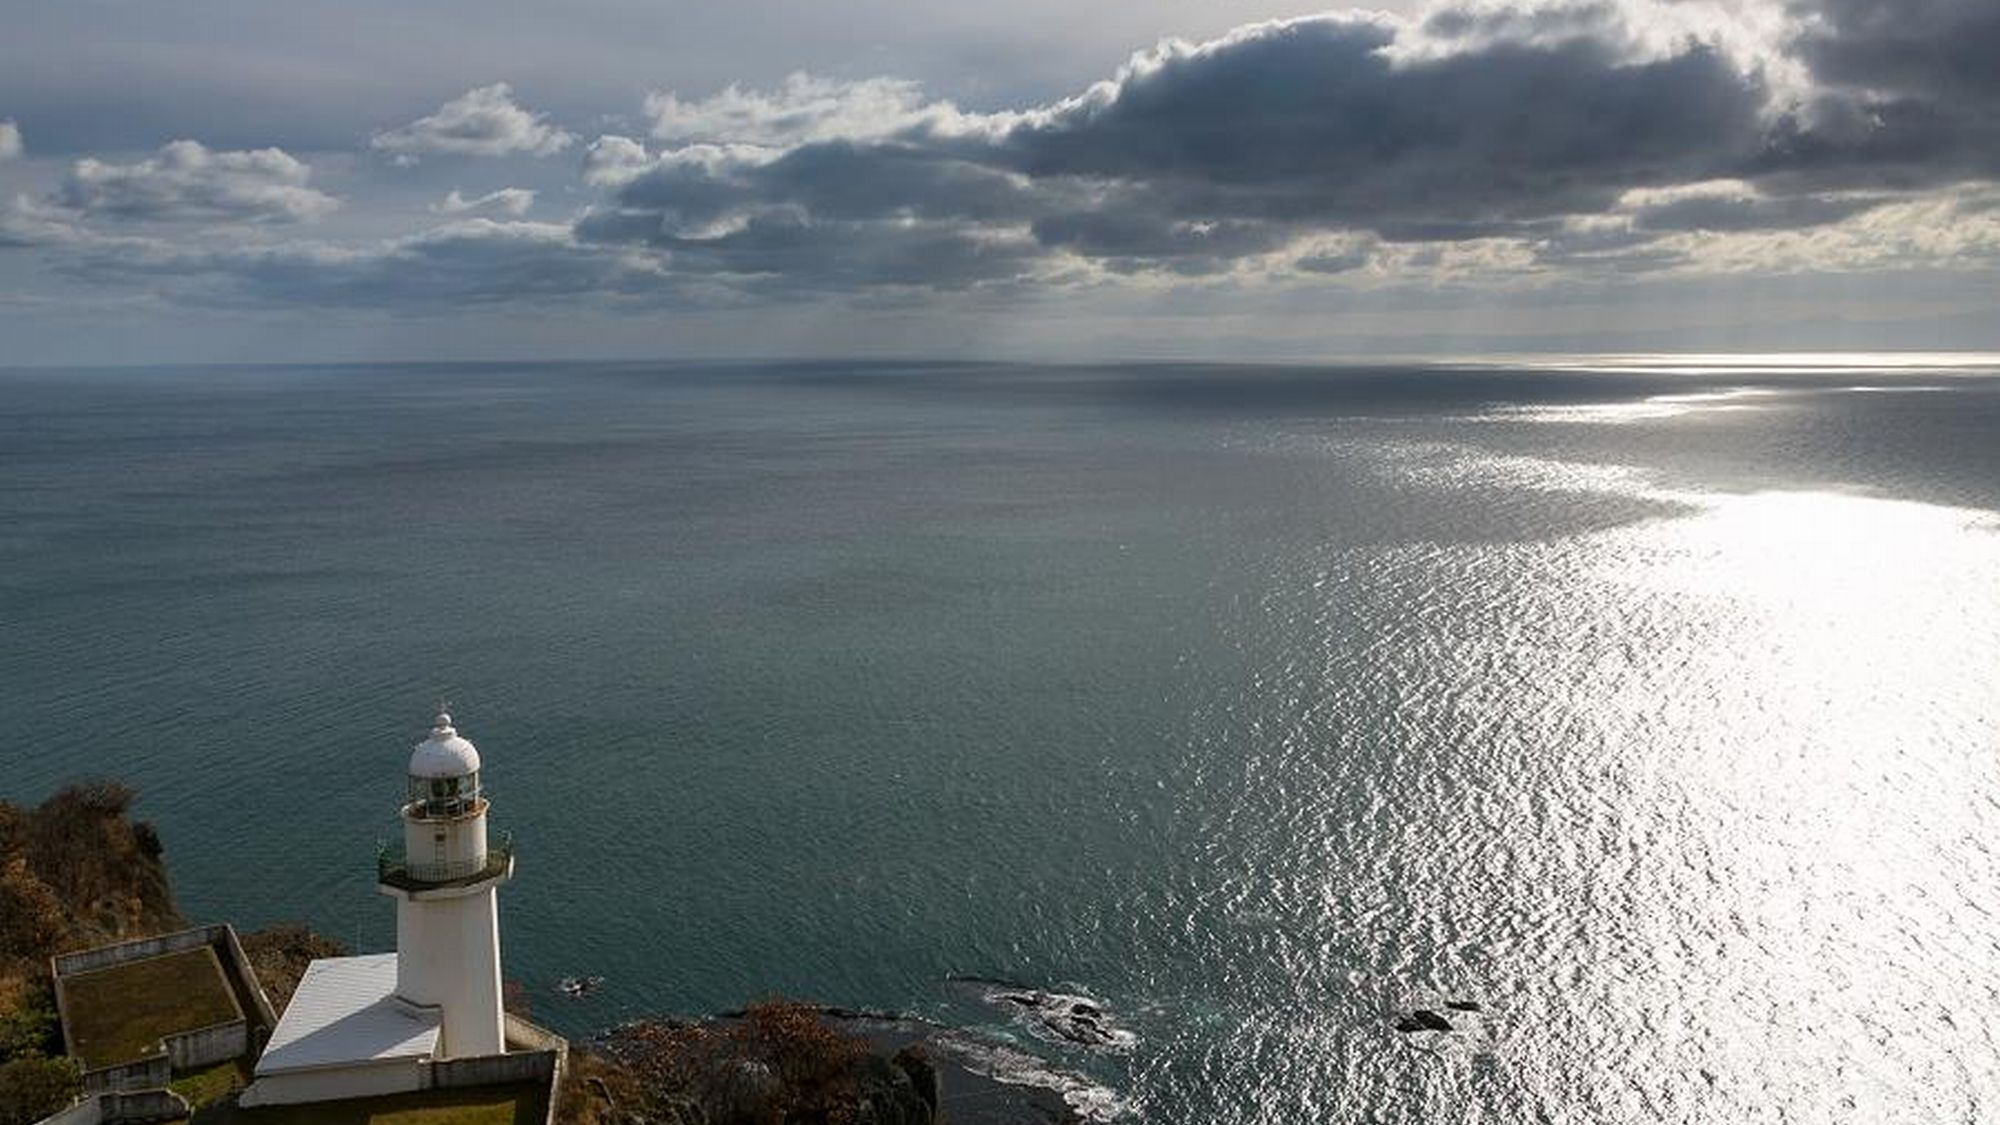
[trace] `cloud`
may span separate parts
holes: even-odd
[[[1793,9],[1805,19],[1798,46],[1818,79],[1828,84],[1869,89],[1895,97],[1922,99],[1934,103],[1969,102],[1990,107],[2000,100],[2000,9],[1988,0],[1819,0],[1811,4],[1795,4]]]
[[[22,134],[16,122],[11,119],[0,119],[0,160],[7,160],[21,157],[24,152],[24,144]]]
[[[709,99],[652,98],[657,154],[627,138],[602,138],[586,157],[586,178],[611,193],[577,228],[586,240],[676,248],[700,238],[716,270],[755,241],[731,232],[817,230],[820,237],[903,239],[905,229],[945,223],[990,245],[1033,245],[1048,262],[1001,259],[1032,274],[1078,258],[1115,272],[1214,273],[1319,234],[1353,232],[1406,241],[1466,241],[1529,233],[1550,216],[1607,210],[1630,188],[1723,178],[1762,153],[1769,90],[1711,44],[1595,34],[1618,20],[1608,9],[1547,36],[1548,20],[1525,40],[1499,24],[1446,51],[1394,16],[1337,15],[1252,25],[1205,44],[1170,41],[1134,57],[1117,75],[1059,103],[1000,114],[967,114],[904,83],[842,83],[796,75],[775,93],[730,88]],[[1413,36],[1425,44],[1399,60],[1394,49]],[[1346,265],[1338,253],[1316,259],[1323,270]]]
[[[1631,216],[1634,228],[1644,231],[1705,231],[1718,232],[1802,229],[1832,225],[1884,204],[1887,198],[1878,195],[1844,194],[1770,196],[1741,181],[1723,181],[1669,189],[1632,191],[1621,202],[1621,209]]]
[[[1923,124],[1917,103],[1860,102],[1846,88],[1813,86],[1809,57],[1776,54],[1810,23],[1779,7],[1742,0],[1612,1],[1520,4],[1478,0],[1434,9],[1422,22],[1355,12],[1249,25],[1208,43],[1164,42],[1072,98],[1002,113],[970,114],[901,82],[835,82],[796,74],[775,92],[730,88],[705,100],[659,95],[649,101],[656,151],[631,138],[603,137],[586,158],[586,180],[609,193],[576,226],[583,241],[667,251],[678,269],[817,284],[914,284],[908,261],[936,261],[939,287],[1142,273],[1185,276],[1280,270],[1322,276],[1432,272],[1514,279],[1565,272],[1695,269],[1722,240],[1838,228],[1984,159],[1977,137]],[[873,240],[1008,248],[992,256],[916,255],[895,269],[826,270],[778,246],[849,253]]]
[[[22,248],[61,245],[77,241],[83,236],[73,222],[71,214],[44,204],[25,193],[19,193],[5,206],[0,208],[0,248]]]
[[[575,137],[514,102],[511,88],[506,82],[475,88],[441,106],[436,112],[397,128],[375,134],[370,146],[409,162],[426,155],[497,157],[518,154],[550,156],[571,145]]]
[[[95,219],[196,212],[191,190],[166,205],[128,188],[131,203],[94,181],[161,179],[166,156],[136,166],[96,165],[91,192],[70,185],[57,195],[70,217],[18,213],[14,241],[89,254],[94,271],[188,272],[206,299],[425,304],[596,294],[618,303],[791,300],[826,295],[876,299],[1118,286],[1137,292],[1233,286],[1537,285],[1644,275],[1835,269],[1969,268],[1992,261],[1992,215],[1959,206],[2000,175],[1996,79],[1946,39],[1985,43],[1986,9],[1968,0],[1914,0],[1908,21],[1884,20],[1860,0],[1787,7],[1779,0],[1458,0],[1416,19],[1351,12],[1246,25],[1207,42],[1164,41],[1070,97],[993,112],[968,112],[903,80],[791,76],[772,89],[731,85],[707,96],[649,95],[643,136],[606,134],[584,147],[577,175],[593,200],[570,225],[467,219],[386,243],[249,245],[201,253],[106,241],[79,226]],[[473,90],[410,125],[375,136],[374,148],[397,156],[553,154],[576,139],[523,108],[503,83]],[[456,189],[430,210],[444,216],[522,217],[535,193],[511,187],[469,198]],[[1907,226],[1950,221],[1971,234],[1951,238]],[[267,179],[317,197],[298,173]],[[301,217],[300,209],[269,208],[250,217]]]
[[[449,192],[444,201],[429,208],[434,214],[461,215],[484,211],[513,216],[523,215],[533,206],[537,193],[532,190],[516,188],[503,188],[467,200],[456,188]]]
[[[1185,217],[1336,221],[1361,225],[1401,221],[1521,218],[1599,208],[1627,187],[1715,177],[1758,153],[1764,90],[1756,76],[1739,72],[1713,47],[1695,41],[1663,58],[1630,60],[1606,40],[1579,36],[1544,45],[1499,41],[1460,53],[1397,64],[1387,53],[1401,35],[1397,23],[1376,18],[1326,17],[1259,25],[1206,45],[1169,43],[1132,61],[1116,81],[1010,132],[1000,146],[1010,164],[1035,177],[1080,176],[1145,182]]]
[[[340,206],[338,199],[308,186],[311,167],[276,147],[245,151],[213,151],[193,140],[177,140],[164,145],[155,156],[132,164],[115,164],[92,158],[77,160],[55,193],[55,202],[86,217],[144,221],[231,221],[277,223],[320,219]]]
[[[1102,261],[1114,271],[1129,272],[1161,264],[1181,274],[1215,273],[1227,268],[1234,259],[1271,252],[1290,240],[1291,232],[1271,224],[1241,221],[1173,221],[1139,211],[1098,209],[1057,214],[1037,219],[1030,229],[1041,246],[1062,249]]]
[[[584,154],[583,177],[586,184],[593,186],[612,186],[627,182],[650,167],[652,162],[642,142],[628,137],[606,134],[587,146]]]
[[[950,103],[926,101],[916,83],[888,77],[847,82],[794,72],[776,90],[762,91],[731,85],[710,97],[684,101],[674,92],[654,92],[645,101],[653,139],[677,145],[704,143],[788,147],[807,142],[838,139],[851,141],[884,138],[920,125],[948,125],[964,117]]]
[[[66,273],[85,279],[145,277],[159,284],[164,295],[189,304],[238,307],[333,306],[421,314],[445,308],[597,298],[629,298],[653,307],[680,300],[685,288],[664,273],[657,261],[642,254],[612,253],[580,244],[567,225],[475,218],[445,224],[409,236],[356,246],[317,241],[188,246],[151,238],[87,242],[61,262]]]

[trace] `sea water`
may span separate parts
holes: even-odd
[[[194,921],[306,920],[362,951],[393,944],[392,905],[372,889],[375,845],[394,836],[403,762],[442,698],[484,754],[495,829],[513,833],[519,871],[501,895],[505,962],[542,1021],[577,1036],[637,1015],[706,1012],[774,994],[924,1015],[1042,1058],[1085,1108],[1147,1122],[1980,1122],[2000,1110],[2000,379],[1983,359],[1671,360],[1327,367],[571,364],[26,371],[0,372],[0,771],[8,800],[33,800],[76,777],[121,777],[160,827],[183,908]],[[952,979],[966,975],[1091,998],[1131,1038],[1098,1050],[1053,1043]],[[1394,1031],[1400,1013],[1472,1000],[1451,1033]],[[605,984],[576,1002],[551,987],[581,973]]]

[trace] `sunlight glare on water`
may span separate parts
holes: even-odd
[[[1273,669],[1264,686],[1296,693],[1291,730],[1260,732],[1271,751],[1249,750],[1253,790],[1288,795],[1275,809],[1253,799],[1218,835],[1257,835],[1265,861],[1237,877],[1238,912],[1295,925],[1270,951],[1301,986],[1244,1017],[1252,1037],[1212,1056],[1202,1081],[1263,1091],[1240,1106],[1240,1120],[1852,1121],[1981,1121],[2000,1111],[2000,1017],[1995,1017],[1995,751],[2000,701],[2000,515],[1841,492],[1682,492],[1629,470],[1426,448],[1400,449],[1387,470],[1427,488],[1462,488],[1483,476],[1538,490],[1622,491],[1662,505],[1662,516],[1586,535],[1500,544],[1417,544],[1383,555],[1335,551],[1301,587],[1323,598],[1398,601],[1414,609],[1359,653],[1342,637],[1340,606],[1287,600],[1273,628],[1310,613],[1329,638],[1322,667]],[[1398,1040],[1354,1005],[1403,1010],[1471,995],[1486,1007],[1461,1036]],[[1328,717],[1386,704],[1398,721],[1382,747]],[[1358,793],[1371,815],[1342,820]]]

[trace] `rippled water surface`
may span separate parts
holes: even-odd
[[[2000,1115],[2000,379],[1982,362],[1849,360],[1627,361],[1506,368],[1017,368],[842,365],[395,367],[0,372],[0,777],[15,800],[89,773],[128,778],[161,828],[188,913],[248,925],[301,916],[364,948],[390,945],[393,918],[371,886],[374,841],[391,836],[401,763],[442,693],[486,755],[496,814],[523,856],[502,904],[508,969],[537,995],[536,1017],[578,1034],[642,1012],[715,1010],[772,992],[924,1014],[1042,1057],[1080,1104],[1150,1122],[1984,1122]],[[1088,998],[1137,1039],[1093,1050],[1055,1042],[953,979],[971,976]],[[1474,999],[1453,1033],[1396,1033],[1399,1012]],[[548,989],[571,972],[605,976],[600,993],[569,1003]]]

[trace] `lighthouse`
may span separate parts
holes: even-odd
[[[405,796],[400,806],[404,846],[378,855],[378,890],[397,901],[396,952],[313,959],[254,1065],[254,1080],[237,1101],[246,1107],[395,1095],[494,1082],[516,1082],[524,1073],[555,1088],[568,1047],[560,1037],[503,1012],[496,891],[513,876],[512,846],[489,838],[479,752],[453,726],[450,714],[439,713],[428,736],[409,756]],[[476,1057],[505,1065],[464,1067],[451,1064]]]
[[[489,806],[481,787],[481,760],[475,745],[456,731],[449,713],[439,712],[428,737],[414,748],[409,760],[406,798],[400,809],[404,844],[402,856],[385,853],[378,866],[378,890],[397,900],[396,996],[413,1005],[436,1008],[441,1016],[436,1058],[453,1058],[499,1054],[505,1050],[496,890],[513,876],[512,848],[489,840],[487,818]]]

